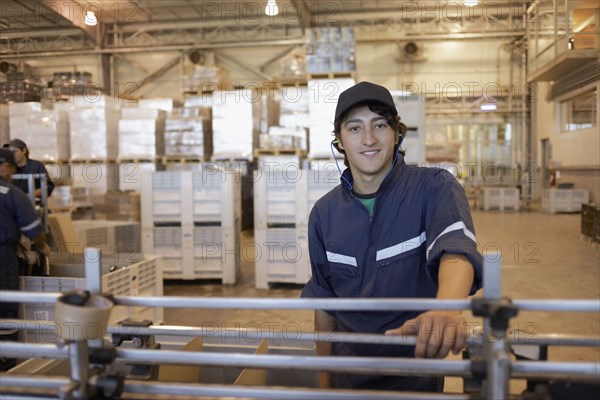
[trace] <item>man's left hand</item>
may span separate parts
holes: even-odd
[[[426,312],[413,319],[407,321],[399,328],[386,331],[385,335],[417,335],[417,342],[415,350],[415,357],[420,358],[443,358],[447,356],[451,350],[455,355],[461,351],[465,344],[467,336],[467,327],[465,321],[460,312],[448,311],[437,311],[432,311]]]

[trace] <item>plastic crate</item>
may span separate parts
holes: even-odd
[[[312,210],[316,201],[340,184],[339,172],[337,170],[333,170],[329,169],[319,170],[312,169],[304,172],[307,173],[308,199],[308,214]],[[306,217],[308,220],[308,215]]]
[[[99,161],[95,161],[93,162],[79,163],[72,164],[71,176],[72,180],[72,186],[77,187],[82,187],[87,188],[92,195],[97,195],[104,194],[108,191],[109,182],[115,177],[115,173],[114,169],[108,167],[106,163]]]
[[[582,204],[589,202],[589,193],[587,190],[577,189],[548,189],[543,191],[542,200],[542,209],[550,213],[565,212],[580,212],[582,209]]]
[[[203,279],[221,279],[223,284],[234,284],[239,271],[240,258],[239,253],[240,218],[239,217],[233,227],[213,226],[200,226],[190,227],[170,226],[150,228],[143,231],[143,248],[145,253],[160,254],[164,257],[163,268],[163,279],[182,279],[186,280]]]
[[[177,223],[191,226],[195,223],[218,223],[224,226],[233,226],[233,222],[241,215],[241,174],[237,171],[222,170],[218,164],[206,163],[197,165],[197,170],[191,171],[164,171],[145,174],[142,179],[142,227],[149,227],[156,223]]]
[[[267,229],[255,229],[255,285],[257,289],[267,289],[271,282],[305,284],[310,277],[310,272],[307,235],[305,229],[299,228],[267,228]]]
[[[182,217],[182,213],[180,192],[182,185],[180,172],[167,172],[157,173],[147,173],[142,175],[142,191],[144,194],[141,199],[142,201],[142,206],[146,205],[146,209],[142,209],[144,218],[153,221],[167,222],[174,221],[180,221]],[[144,193],[144,186],[146,190]]]
[[[154,256],[143,258],[138,254],[115,254],[104,257],[102,267],[102,291],[113,295],[134,296],[163,296],[162,269],[162,258]],[[21,290],[39,292],[61,292],[79,289],[85,289],[86,284],[84,276],[83,262],[75,264],[63,264],[51,265],[51,274],[72,275],[70,276],[59,276],[37,277],[26,276],[20,277]],[[133,307],[115,306],[111,312],[109,324],[113,324],[128,317],[150,319],[154,321],[163,320],[163,308]],[[27,303],[21,305],[21,314],[24,319],[40,321],[53,321],[55,316],[54,311],[54,303]],[[51,342],[59,339],[52,334],[45,331],[27,333],[24,338],[28,342]],[[111,271],[111,267],[118,268]]]
[[[501,211],[510,210],[519,211],[520,200],[518,188],[496,187],[481,187],[479,193],[478,201],[480,208],[486,211],[496,209]]]
[[[80,250],[87,246],[94,246],[99,248],[105,253],[111,253],[132,252],[139,253],[141,250],[141,243],[140,224],[136,222],[96,220],[77,220],[72,222],[75,229],[78,233],[80,241]]]

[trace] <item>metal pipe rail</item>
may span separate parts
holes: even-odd
[[[350,400],[367,398],[377,400],[470,400],[471,396],[463,394],[435,394],[381,391],[351,390],[327,390],[288,388],[277,388],[233,386],[206,384],[185,384],[162,382],[154,382],[130,380],[125,383],[124,394],[143,394],[147,396],[152,395],[167,395],[203,397],[235,397],[271,399],[282,400],[286,399],[293,400],[316,399],[346,399]],[[35,379],[28,375],[0,374],[0,380],[5,387],[23,387],[59,390],[71,382],[66,378],[44,377],[35,377]]]
[[[415,393],[366,390],[348,390],[334,389],[320,390],[316,389],[276,388],[210,385],[187,384],[147,382],[126,382],[124,389],[126,393],[131,393],[149,395],[157,395],[164,394],[190,396],[230,397],[235,397],[283,400],[301,400],[312,399],[325,400],[334,399],[361,400],[365,399],[382,400],[468,400],[472,398],[470,395],[458,394]]]
[[[259,341],[264,339],[273,340],[290,340],[290,335],[276,330],[267,331],[243,328],[230,328],[219,330],[202,327],[176,326],[170,325],[156,325],[149,327],[127,327],[112,325],[107,328],[107,334],[162,335],[180,337],[196,336],[207,337],[244,337],[251,341]],[[402,345],[413,346],[417,344],[417,337],[413,335],[398,335],[388,336],[380,334],[350,333],[340,332],[294,332],[293,341],[302,342],[320,341],[325,342],[367,343],[385,345]],[[509,332],[508,344],[518,345],[577,346],[600,347],[600,338],[596,336],[561,334],[539,334],[523,337],[519,335],[511,337]],[[32,331],[40,331],[53,334],[57,333],[55,321],[13,320],[0,320],[0,329],[12,329]],[[470,335],[466,340],[466,345],[479,345],[484,341],[481,335]]]
[[[169,350],[128,349],[116,349],[116,356],[119,361],[143,363],[152,365],[159,364],[189,365],[234,366],[248,368],[303,370],[316,370],[321,371],[395,375],[449,376],[470,377],[472,361],[374,357],[297,356],[244,354],[232,353],[185,352]],[[553,362],[518,361],[510,363],[510,378],[519,379],[539,379],[558,378],[596,382],[600,376],[600,364],[591,362]],[[66,359],[70,356],[67,346],[61,347],[50,344],[39,345],[13,342],[3,342],[2,346],[3,356],[8,357],[24,357]]]
[[[142,363],[153,365],[163,364],[186,365],[234,366],[241,367],[307,370],[318,370],[338,372],[351,372],[369,374],[413,375],[419,373],[428,376],[448,375],[453,376],[470,376],[470,361],[450,361],[431,359],[411,359],[376,357],[333,357],[311,356],[259,355],[235,353],[185,352],[174,350],[122,349],[116,348],[116,358],[120,361]],[[58,347],[53,344],[38,344],[11,342],[2,342],[2,353],[5,357],[36,358],[68,359],[69,355],[68,346]]]
[[[471,310],[471,300],[444,300],[421,298],[390,299],[386,298],[370,299],[297,299],[275,298],[206,298],[175,296],[154,297],[150,296],[113,296],[114,305],[177,308],[247,309],[278,309],[319,310],[368,311],[414,311],[437,310]],[[600,313],[600,303],[596,300],[581,300],[515,300],[511,303],[521,311],[562,311]],[[51,293],[8,291],[0,291],[0,296],[5,302],[36,303],[44,302],[49,303],[55,302],[62,293]]]

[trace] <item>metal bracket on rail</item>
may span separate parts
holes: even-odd
[[[507,298],[502,298],[498,300],[493,300],[485,298],[476,298],[472,300],[471,308],[474,316],[489,318],[492,330],[505,331],[508,329],[510,319],[516,316],[518,313],[517,307],[513,305],[511,300]]]
[[[153,349],[160,349],[160,344],[156,343],[154,335],[136,334],[137,328],[147,328],[153,325],[153,322],[149,320],[136,320],[128,318],[119,322],[118,326],[131,333],[126,333],[112,334],[112,343],[116,346],[121,346],[123,342],[131,342],[136,348]],[[148,380],[156,380],[158,377],[158,365],[132,364],[132,368],[128,376],[135,379]]]

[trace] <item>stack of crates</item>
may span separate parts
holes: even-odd
[[[87,246],[93,246],[98,248],[104,253],[138,253],[141,251],[140,234],[140,226],[139,222],[95,220],[75,220],[73,225],[79,236],[79,250]]]
[[[504,211],[508,209],[518,211],[519,210],[520,200],[518,188],[504,187],[482,187],[480,190],[478,202],[483,210],[488,211],[492,209],[497,209],[500,211]]]
[[[548,189],[543,191],[542,200],[542,209],[550,213],[565,212],[580,212],[582,209],[582,204],[589,202],[589,193],[587,190],[575,189]]]
[[[165,171],[146,174],[142,181],[142,246],[144,253],[164,255],[164,279],[221,279],[223,284],[234,284],[239,266],[239,249],[241,225],[241,177],[239,171],[221,169],[216,163],[203,163],[195,171]]]
[[[163,296],[162,259],[155,256],[142,256],[138,253],[116,253],[103,256],[101,264],[101,278],[102,292],[118,296]],[[86,284],[84,261],[81,255],[71,255],[65,262],[51,263],[50,270],[51,276],[20,276],[20,287],[22,291],[45,292],[62,292],[74,290],[85,290]],[[163,309],[158,307],[115,306],[111,312],[109,324],[113,325],[120,321],[129,317],[136,319],[147,319],[156,322],[163,320]],[[21,317],[26,320],[38,321],[42,328],[44,324],[55,320],[54,303],[23,303],[21,307]],[[54,342],[60,339],[48,324],[48,328],[26,333],[24,339],[28,343]]]
[[[300,163],[295,171],[291,168],[279,169],[259,169],[255,174],[255,241],[257,252],[255,260],[255,285],[257,289],[267,289],[272,282],[305,284],[311,276],[308,248],[308,220],[312,207],[319,198],[339,184],[339,176],[333,162],[325,162],[310,169],[307,163],[302,169]]]

